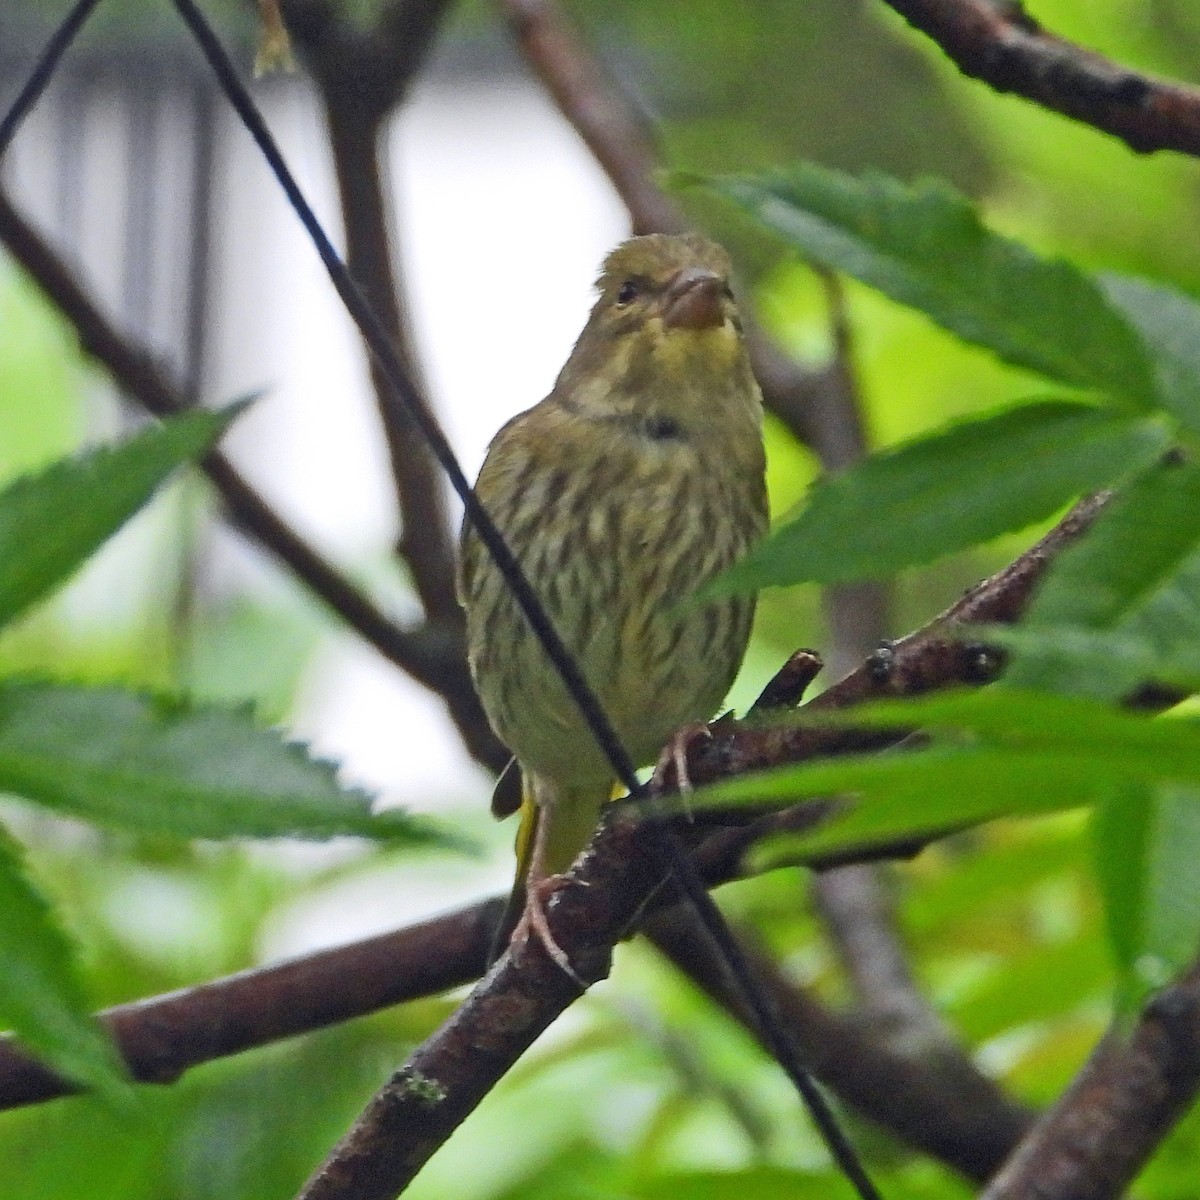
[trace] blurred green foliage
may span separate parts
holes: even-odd
[[[993,227],[1080,266],[1146,275],[1200,294],[1200,193],[1195,162],[1175,155],[1136,156],[1115,140],[959,77],[937,49],[872,0],[689,4],[686,22],[668,0],[577,0],[570,10],[659,127],[666,168],[725,173],[810,159],[825,165],[947,179],[977,198]],[[620,947],[614,977],[571,1011],[435,1158],[408,1194],[423,1200],[627,1200],[805,1197],[843,1194],[787,1089],[745,1035],[638,943]],[[193,1071],[172,1088],[147,1088],[134,1114],[80,1098],[0,1116],[0,1200],[272,1200],[290,1196],[392,1066],[444,1017],[449,1002],[436,999]],[[1085,820],[1070,814],[1022,822],[1004,821],[941,844],[890,874],[916,971],[933,1002],[983,1064],[1031,1104],[1049,1104],[1075,1071],[1110,1018],[1113,978]],[[280,921],[339,882],[378,866],[387,850],[309,867],[237,849],[97,834],[5,805],[31,849],[30,873],[58,901],[62,922],[80,943],[92,1003],[107,1004],[198,982],[254,963]],[[258,700],[270,717],[287,715],[314,646],[330,627],[301,598],[247,599],[227,610],[197,610],[185,639],[165,611],[183,583],[178,557],[146,556],[153,580],[128,580],[131,601],[113,625],[98,628],[61,601],[46,606],[0,637],[0,668],[155,685],[193,684],[208,697]],[[860,285],[847,286],[855,363],[873,444],[883,446],[1028,395],[1028,378]],[[97,420],[84,395],[93,389],[66,332],[16,274],[0,272],[0,482],[70,451]],[[1036,17],[1050,28],[1142,69],[1200,82],[1200,7],[1187,0],[1037,0]],[[819,280],[746,223],[694,197],[688,201],[736,251],[766,323],[796,352],[816,359],[827,349],[827,318]],[[787,869],[725,889],[722,900],[737,919],[754,923],[793,975],[833,1003],[846,1001],[847,983],[804,899],[802,875]],[[827,644],[814,589],[769,592],[737,697],[746,697],[795,646]],[[894,631],[918,624],[1029,541],[1009,536],[899,580]],[[960,1198],[971,1192],[960,1180],[855,1125],[887,1197]],[[179,25],[165,0],[106,0],[84,48],[178,42]],[[1194,1113],[1174,1133],[1137,1185],[1144,1200],[1192,1200],[1200,1151],[1200,1119]],[[768,430],[774,511],[790,510],[817,472],[811,457],[775,425]],[[178,491],[149,513],[165,546],[187,539],[199,505]],[[63,4],[10,0],[0,22],[43,34]],[[475,1],[454,18],[452,38],[495,40],[491,8]],[[211,8],[251,44],[250,6],[230,0]],[[369,20],[379,0],[353,0],[358,18]]]

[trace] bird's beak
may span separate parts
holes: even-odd
[[[669,284],[662,303],[662,320],[666,327],[702,330],[721,326],[726,321],[723,300],[724,282],[718,275],[704,268],[693,267],[680,270]]]

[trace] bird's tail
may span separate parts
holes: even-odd
[[[542,870],[548,874],[556,874],[566,870],[586,845],[595,829],[602,803],[597,803],[591,793],[547,797],[540,803],[535,798],[533,781],[522,771],[519,810],[519,823],[515,839],[516,871],[513,887],[493,938],[488,960],[489,966],[498,959],[506,947],[525,907],[528,880],[540,823],[548,822],[544,837]],[[496,788],[512,786],[502,776]],[[500,809],[494,798],[493,811]]]
[[[502,955],[510,940],[525,906],[527,873],[539,817],[539,810],[522,775],[522,796],[519,808],[520,817],[515,842],[517,865],[514,882],[500,920],[493,935],[488,957],[488,968]]]

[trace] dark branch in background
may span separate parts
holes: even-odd
[[[897,925],[894,902],[881,866],[858,865],[815,875],[811,885],[812,896],[851,984],[864,1018],[879,1022],[881,1031],[903,1045],[925,1044],[947,1057],[957,1055],[963,1070],[970,1071],[969,1061],[920,992],[906,960]],[[853,465],[868,454],[861,399],[853,358],[853,336],[841,281],[835,273],[821,271],[831,318],[833,354],[812,423],[821,431],[819,454],[823,470],[830,476]],[[863,581],[829,586],[821,593],[831,641],[829,672],[837,679],[879,646],[888,632],[891,589],[885,582]]]
[[[1032,1115],[1009,1099],[997,1084],[980,1073],[965,1055],[932,1055],[925,1046],[905,1047],[866,1021],[834,1012],[785,978],[767,952],[757,948],[746,930],[739,935],[760,979],[764,982],[784,1023],[815,1075],[846,1103],[909,1146],[927,1154],[980,1183],[992,1177],[1033,1123]],[[642,928],[659,951],[757,1036],[757,1030],[749,1013],[729,988],[726,975],[686,910],[676,907],[651,914]]]
[[[1171,985],[1154,995],[1131,1032],[1114,1028],[1099,1045],[1074,1081],[979,1198],[988,1200],[1119,1200],[1169,1130],[1184,1114],[1200,1093],[1200,965],[1194,965]]]
[[[1047,31],[1014,0],[884,0],[907,21],[933,39],[964,74],[982,80],[1000,92],[1012,92],[1117,137],[1138,153],[1165,149],[1200,156],[1200,89],[1143,75]]]
[[[302,582],[388,660],[444,698],[464,741],[476,757],[495,766],[507,758],[487,723],[467,672],[461,641],[445,631],[428,627],[403,630],[379,610],[370,599],[289,527],[221,453],[207,455],[201,465],[218,490],[234,525],[284,563]],[[124,395],[155,416],[165,418],[185,410],[189,403],[147,352],[116,329],[94,300],[84,291],[69,268],[0,192],[0,241],[76,331],[82,350],[103,365]]]
[[[597,161],[629,213],[634,234],[685,232],[691,225],[677,204],[658,187],[653,178],[661,165],[650,127],[586,48],[558,6],[549,0],[499,0],[499,6],[527,63]]]
[[[370,28],[362,28],[324,0],[292,0],[284,6],[289,29],[313,73],[325,108],[346,237],[347,267],[389,335],[410,380],[418,381],[420,374],[402,291],[398,284],[381,167],[381,141],[388,119],[425,62],[450,0],[401,0],[387,5]],[[447,511],[445,487],[436,460],[415,432],[413,425],[388,399],[390,384],[376,357],[370,359],[370,372],[389,453],[402,523],[398,550],[407,565],[428,621],[458,631],[463,617],[454,593],[454,545]],[[417,398],[429,411],[421,388]]]
[[[661,166],[650,128],[584,44],[553,0],[497,0],[498,8],[506,20],[527,63],[606,174],[629,213],[634,232],[677,232],[691,227],[679,206],[656,184],[654,176]],[[752,363],[768,408],[804,443],[820,451],[825,428],[814,416],[822,405],[828,370],[807,368],[791,359],[776,347],[759,325],[747,322],[747,341]]]

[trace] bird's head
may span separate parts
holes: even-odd
[[[674,236],[655,234],[630,239],[612,251],[605,261],[597,284],[600,294],[591,318],[600,330],[615,336],[637,334],[658,340],[675,339],[695,346],[698,334],[707,343],[709,334],[740,331],[740,320],[729,283],[731,263],[724,249],[694,233]]]
[[[599,296],[556,389],[593,410],[640,411],[647,404],[696,420],[696,397],[711,397],[719,408],[722,397],[757,397],[742,337],[740,316],[730,286],[731,262],[723,248],[697,234],[671,235],[654,234],[631,238],[608,254],[597,282]]]
[[[625,341],[672,358],[682,356],[710,359],[713,366],[726,361],[740,348],[741,322],[729,282],[731,263],[724,249],[697,234],[671,235],[653,234],[630,239],[613,250],[605,260],[597,284],[599,295],[583,336],[611,343]]]

